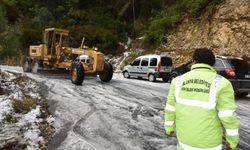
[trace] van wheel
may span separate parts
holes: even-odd
[[[124,78],[130,78],[130,76],[128,72],[129,71],[124,71],[123,74]]]
[[[73,62],[75,63],[72,63],[70,72],[71,78],[72,83],[77,85],[81,85],[84,79],[84,69],[81,63],[77,62]]]
[[[156,78],[153,74],[149,74],[148,79],[150,82],[155,82]]]
[[[22,66],[24,72],[31,72],[31,59],[29,58],[25,58],[25,59]]]
[[[99,79],[100,77],[101,81],[106,82],[108,82],[112,79],[113,75],[113,69],[112,65],[108,62],[105,61],[104,66],[104,68],[103,73],[102,71],[99,75]]]
[[[161,79],[165,82],[168,82],[169,80],[169,78],[168,77],[164,77]]]

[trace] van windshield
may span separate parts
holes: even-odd
[[[161,66],[172,66],[172,59],[168,57],[161,57]]]

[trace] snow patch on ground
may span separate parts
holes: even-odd
[[[23,74],[19,74],[0,70],[0,87],[3,91],[2,95],[0,95],[0,149],[24,149],[33,150],[40,149],[42,145],[46,145],[44,139],[41,135],[40,126],[39,126],[41,122],[46,121],[50,124],[53,122],[53,117],[51,116],[48,118],[41,118],[42,113],[41,112],[42,108],[39,104],[42,100],[40,92],[40,88],[37,83],[29,78]],[[23,101],[28,98],[34,100],[36,105],[33,109],[31,108],[28,112],[22,111],[24,112],[18,112],[15,108],[14,101]]]
[[[50,124],[48,125],[53,125],[55,121],[55,118],[51,115],[45,120]]]
[[[10,113],[13,109],[12,110],[12,106],[10,102],[10,101],[7,100],[7,97],[3,96],[0,96],[0,122],[4,119],[5,115]]]
[[[111,62],[114,68],[114,72],[122,72],[123,67],[124,63],[124,62],[126,59],[130,54],[130,52],[125,52],[120,56],[116,56],[109,59],[109,62]]]

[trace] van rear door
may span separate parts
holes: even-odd
[[[169,57],[161,57],[160,72],[171,72],[172,68],[172,59]]]

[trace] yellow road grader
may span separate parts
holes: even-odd
[[[59,69],[65,69],[70,70],[70,75],[72,83],[77,85],[81,85],[84,79],[85,74],[92,74],[99,75],[100,81],[108,82],[112,79],[113,73],[113,67],[109,62],[105,61],[104,54],[100,52],[95,48],[90,48],[84,45],[84,37],[80,47],[76,48],[69,47],[69,31],[65,29],[47,28],[44,33],[43,38],[43,43],[39,45],[31,45],[29,48],[29,57],[24,58],[23,67],[23,72],[30,72],[37,73],[38,70]]]

